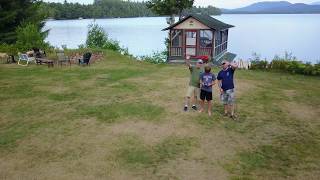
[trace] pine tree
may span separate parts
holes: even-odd
[[[17,38],[16,30],[18,26],[22,25],[23,23],[30,22],[35,24],[41,29],[44,25],[43,19],[45,18],[44,14],[38,12],[38,9],[40,4],[38,1],[34,0],[1,0],[0,3],[0,43],[5,43],[10,44],[15,43],[15,42]]]

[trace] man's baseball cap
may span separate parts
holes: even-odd
[[[198,58],[197,63],[202,64],[203,64],[203,60],[199,59]]]
[[[225,61],[222,61],[221,65],[223,65],[227,63],[229,61],[223,60]]]

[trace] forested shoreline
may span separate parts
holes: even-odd
[[[115,0],[95,0],[93,4],[89,4],[69,3],[67,0],[63,3],[51,3],[43,2],[42,8],[47,10],[47,17],[54,19],[60,20],[65,19],[92,18],[113,18],[124,17],[122,18],[129,17],[149,17],[160,16],[153,12],[148,8],[146,2],[123,1]],[[221,13],[220,9],[212,6],[204,7],[199,7],[193,6],[193,8],[188,9],[184,10],[184,14],[191,13],[199,13],[211,15],[220,15]]]

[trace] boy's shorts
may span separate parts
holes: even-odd
[[[224,91],[224,92],[221,96],[221,101],[222,101],[224,105],[230,105],[234,104],[235,99],[234,90],[235,89],[231,89]]]
[[[196,96],[199,101],[200,97],[200,88],[193,86],[189,86],[187,92],[186,97],[190,97],[189,98]]]
[[[211,101],[212,99],[212,92],[206,91],[205,90],[201,90],[200,97],[200,99],[204,101],[204,100]]]

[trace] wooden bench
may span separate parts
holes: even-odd
[[[47,64],[48,64],[48,68],[53,67],[54,67],[54,61],[52,60],[47,59],[43,58],[36,58],[36,64],[39,65],[39,64],[42,65],[42,63]]]

